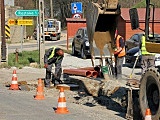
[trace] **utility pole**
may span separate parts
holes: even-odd
[[[44,29],[44,0],[39,0],[39,31],[36,31],[40,33],[39,36],[39,55],[40,65],[43,66],[44,64],[44,60],[45,48],[45,44]],[[41,37],[42,34],[43,37]]]
[[[1,0],[1,35],[2,39],[1,48],[1,62],[6,62],[6,47],[5,34],[5,13],[4,0]]]
[[[50,0],[50,5],[51,15],[51,19],[53,19],[53,0]]]

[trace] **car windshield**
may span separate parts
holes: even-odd
[[[87,29],[85,29],[84,32],[84,36],[87,37],[88,37]]]

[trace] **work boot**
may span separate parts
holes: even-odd
[[[64,83],[60,80],[56,80],[60,83],[58,84],[62,84]]]

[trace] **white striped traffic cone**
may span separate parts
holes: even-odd
[[[9,90],[19,90],[19,88],[17,80],[16,70],[13,70],[12,80]]]
[[[146,109],[145,118],[145,120],[152,120],[151,117],[151,113],[150,109]]]
[[[64,90],[62,86],[60,89],[60,90],[58,102],[58,106],[56,111],[55,112],[55,113],[62,114],[67,114],[69,112],[66,106],[66,101],[64,93]]]

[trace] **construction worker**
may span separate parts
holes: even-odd
[[[63,83],[62,82],[60,79],[62,71],[61,64],[64,56],[64,52],[61,48],[55,47],[50,47],[52,48],[48,49],[49,50],[45,52],[44,59],[44,66],[46,69],[45,85],[45,87],[50,87],[50,82],[55,85],[55,83],[56,79],[59,83]],[[54,63],[55,65],[55,73],[52,73],[52,69]],[[51,72],[52,74],[52,80],[50,80],[51,78]]]
[[[151,67],[155,65],[155,53],[151,53],[147,52],[145,45],[146,40],[145,42],[145,36],[143,35],[141,39],[140,49],[141,49],[142,58],[141,62],[142,74],[144,74],[146,70],[150,67]],[[151,36],[151,35],[152,34],[148,35]]]
[[[122,77],[122,67],[124,58],[126,53],[125,52],[125,41],[123,37],[117,34],[119,33],[116,31],[115,34],[116,47],[114,52],[115,60],[115,75],[116,79],[121,79]]]

